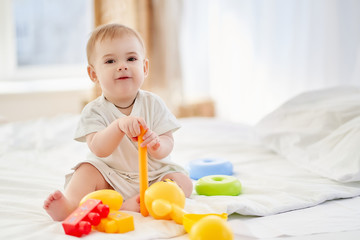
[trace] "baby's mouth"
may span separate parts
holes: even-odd
[[[123,76],[116,79],[119,80],[125,80],[131,78],[127,76]]]

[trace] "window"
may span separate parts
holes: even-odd
[[[0,2],[0,31],[4,33],[4,39],[2,36],[0,50],[5,53],[0,56],[0,71],[3,73],[0,80],[33,80],[70,77],[77,77],[86,76],[86,41],[93,27],[93,2],[88,0],[79,0],[75,1],[69,0],[6,0]]]
[[[250,124],[255,124],[266,114],[274,109],[288,99],[302,92],[318,89],[344,85],[360,86],[360,1],[354,0],[345,1],[339,0],[330,1],[326,0],[309,1],[297,0],[290,1],[282,0],[273,1],[221,0],[183,0],[183,35],[181,40],[182,68],[184,72],[184,89],[185,97],[192,98],[206,94],[216,102],[217,112],[218,117]]]

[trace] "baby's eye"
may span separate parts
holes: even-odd
[[[115,60],[111,59],[108,60],[104,63],[109,64],[115,63]]]
[[[138,59],[134,57],[130,57],[129,56],[128,61],[136,61]]]

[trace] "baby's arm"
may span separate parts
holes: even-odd
[[[174,144],[173,136],[171,131],[170,131],[158,136],[157,134],[148,129],[146,133],[143,137],[144,141],[141,146],[147,146],[149,154],[154,158],[156,159],[160,159],[164,158],[170,154],[173,148]]]
[[[125,134],[131,138],[137,137],[140,133],[140,125],[146,126],[144,119],[135,117],[123,117],[125,118],[120,118],[112,122],[109,126],[102,130],[98,132],[91,133],[86,136],[86,140],[88,145],[90,149],[96,156],[101,157],[106,157],[112,154],[115,149],[119,145]]]

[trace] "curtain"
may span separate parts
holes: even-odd
[[[251,124],[255,123],[266,114],[291,97],[302,92],[312,90],[344,85],[360,85],[360,1],[356,0],[200,0],[183,0],[184,6],[181,33],[181,59],[184,79],[183,88],[184,98],[188,99],[201,96],[213,98],[216,103],[216,109],[218,117]]]
[[[150,67],[149,76],[146,78],[142,88],[154,92],[164,99],[166,103],[171,110],[176,111],[179,103],[182,102],[182,83],[179,47],[179,33],[182,4],[181,0],[174,0],[170,1],[164,0],[94,0],[95,26],[116,22],[126,25],[135,29],[140,33],[144,40],[147,51],[147,56],[150,61]],[[94,91],[95,97],[101,94],[100,86],[96,86]]]

